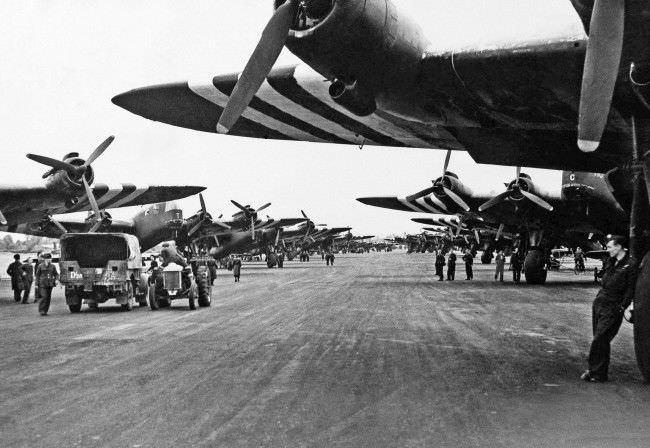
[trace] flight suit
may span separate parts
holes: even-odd
[[[22,264],[18,259],[12,263],[8,267],[6,272],[10,276],[11,280],[11,286],[13,291],[14,297],[15,302],[21,302],[21,292],[23,287],[22,276]]]
[[[22,303],[28,303],[32,285],[34,278],[34,267],[31,263],[27,262],[21,266],[23,273],[22,279],[23,281],[23,292]]]
[[[609,259],[603,271],[602,286],[593,303],[592,312],[593,338],[588,359],[589,371],[594,378],[604,381],[608,379],[608,370],[610,359],[610,343],[619,331],[622,322],[625,309],[632,303],[637,274],[637,262],[627,255],[619,261],[615,258]]]
[[[503,282],[504,271],[505,267],[505,256],[502,254],[497,254],[495,261],[496,263],[496,269],[494,279],[497,280],[497,279],[501,282]]]
[[[447,280],[451,281],[455,280],[455,273],[457,256],[452,252],[449,256],[448,258],[447,271]]]
[[[53,263],[46,264],[44,263],[40,263],[36,271],[35,278],[39,288],[40,294],[39,311],[42,315],[46,315],[49,310],[51,298],[52,290],[56,284],[58,277],[58,271]]]

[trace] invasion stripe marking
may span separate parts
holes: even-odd
[[[109,203],[112,200],[119,194],[120,194],[124,188],[121,187],[117,188],[109,188],[109,192],[99,200],[98,201],[98,205],[100,208],[105,208],[105,204]]]
[[[401,146],[405,146],[427,148],[432,147],[429,143],[422,140],[412,133],[385,120],[376,114],[372,114],[364,117],[356,115],[337,103],[331,98],[327,84],[323,82],[315,82],[314,73],[312,69],[304,65],[299,65],[293,75],[300,86],[304,89],[311,92],[315,96],[332,108],[346,115],[350,118],[364,124],[370,128],[384,132],[391,136],[392,138],[401,142]]]
[[[423,210],[419,208],[415,205],[410,202],[404,198],[397,198],[402,204],[416,212],[420,213],[424,212],[428,212],[425,210]]]
[[[79,197],[79,201],[75,206],[62,208],[60,212],[57,209],[57,213],[71,213],[81,211],[90,210],[90,204],[87,195],[85,193]],[[92,187],[94,196],[97,200],[101,198],[110,191],[108,186],[104,184],[97,184]]]
[[[281,109],[286,110],[298,118],[308,123],[311,123],[328,133],[337,136],[341,143],[359,144],[363,141],[359,137],[355,137],[349,130],[341,126],[337,123],[326,119],[320,115],[316,114],[277,92],[269,83],[265,80],[260,90],[258,91],[257,96],[268,103]]]
[[[273,118],[267,116],[252,108],[248,107],[243,111],[242,116],[257,123],[295,139],[316,142],[325,142],[325,141],[286,124]],[[225,108],[228,101],[229,97],[212,84],[206,84],[200,81],[196,82],[189,81],[188,86],[193,92],[221,108]]]
[[[144,187],[135,187],[135,191],[134,191],[129,195],[122,199],[121,199],[111,205],[114,209],[125,205],[133,201],[150,189],[148,185]]]
[[[259,92],[253,97],[249,106],[254,109],[267,116],[282,122],[292,127],[303,131],[314,136],[324,142],[329,142],[343,144],[349,144],[350,142],[339,137],[338,135],[330,133],[320,128],[309,122],[304,121],[287,112],[295,105],[289,105],[285,104],[281,109],[260,98]],[[234,88],[235,82],[223,77],[215,77],[212,82],[221,92],[230,97]],[[266,90],[274,90],[266,83]]]
[[[291,72],[283,73],[274,72],[268,79],[269,83],[277,92],[325,119],[334,122],[347,129],[356,135],[364,137],[367,144],[379,146],[386,146],[403,147],[407,145],[368,126],[329,106],[320,99],[302,87],[295,78],[291,77],[292,67]]]
[[[109,201],[105,201],[103,205],[104,208],[115,208],[115,204],[119,202],[126,197],[130,195],[136,190],[136,186],[132,184],[122,184],[122,191],[117,195]]]
[[[385,111],[377,110],[376,115],[413,134],[425,142],[430,143],[427,147],[436,149],[440,148],[458,150],[466,150],[449,131],[443,125],[433,125],[410,121],[394,115]]]
[[[439,213],[439,210],[438,210],[426,203],[425,198],[420,198],[415,201],[417,205],[422,207],[427,210],[428,210],[433,213]]]
[[[448,213],[448,209],[446,205],[434,195],[432,194],[426,197],[425,196],[425,201],[432,206],[436,207],[439,209],[443,210],[443,214]]]

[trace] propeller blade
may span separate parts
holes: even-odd
[[[497,231],[496,238],[495,236],[495,241],[497,241],[500,239],[503,232],[505,225],[501,223]]]
[[[231,228],[230,226],[224,223],[217,219],[218,220],[212,220],[213,223],[227,230],[230,230]]]
[[[444,178],[447,172],[449,163],[450,161],[451,154],[451,150],[448,150],[446,156],[445,161],[443,167],[442,177]]]
[[[468,204],[459,196],[451,190],[445,187],[442,187],[446,195],[457,205],[466,212],[470,212],[470,208]]]
[[[84,166],[87,167],[90,165],[108,148],[115,138],[114,136],[109,136],[105,141],[101,143],[85,161]]]
[[[478,229],[474,229],[474,235],[477,242],[478,243],[480,243],[480,235]]]
[[[306,214],[302,209],[301,212],[304,218],[308,220],[309,220],[308,216]]]
[[[407,197],[406,200],[410,202],[416,200],[420,198],[428,195],[434,192],[436,188],[435,185],[434,187],[430,187],[420,191],[414,194]]]
[[[264,205],[256,210],[255,213],[258,213],[263,210],[269,207],[270,205],[271,207],[271,203],[268,203]]]
[[[241,210],[248,216],[250,215],[250,211],[245,207],[237,202],[233,200],[231,200],[231,203]]]
[[[199,192],[199,196],[201,208],[202,211],[205,215],[207,213],[207,209],[206,206],[205,201],[202,194],[200,193]]]
[[[619,69],[622,52],[624,36],[625,8],[626,0],[596,0],[592,12],[583,76],[581,92],[578,125],[578,147],[584,152],[593,152],[598,148],[607,122]]]
[[[92,209],[96,216],[99,217],[101,213],[97,203],[93,192],[85,176],[82,176],[82,179],[83,183],[86,193],[87,196]]]
[[[195,233],[199,231],[203,224],[203,220],[200,220],[196,225],[192,227],[188,233],[189,238],[190,237],[194,235]]]
[[[255,229],[255,217],[252,216],[251,219],[251,226],[252,240],[254,241],[256,240]]]
[[[520,179],[521,175],[521,168],[522,167],[518,166],[516,168],[516,180],[518,181]]]
[[[224,134],[229,132],[246,108],[268,75],[280,54],[286,42],[292,24],[297,12],[299,4],[299,0],[288,0],[277,8],[263,31],[261,38],[239,78],[219,120],[217,127],[217,132]]]
[[[5,225],[7,224],[7,220],[5,216],[4,215],[0,209],[0,225]]]
[[[463,217],[462,215],[459,219],[459,220],[455,235],[457,237],[459,236],[462,230],[463,222]]]
[[[526,191],[522,190],[521,193],[525,197],[536,205],[548,211],[553,211],[554,207],[547,202],[543,199],[538,196]]]
[[[94,233],[99,230],[103,222],[101,219],[98,219],[91,227],[88,232],[90,233]]]
[[[491,199],[480,206],[479,207],[479,212],[483,212],[499,204],[509,197],[510,192],[506,190],[506,192],[500,194]]]
[[[65,171],[71,176],[77,176],[77,168],[73,165],[63,161],[48,157],[34,154],[26,154],[27,158],[36,162],[50,167],[56,170],[61,170]],[[45,178],[53,172],[50,169],[43,177]]]
[[[276,232],[275,245],[277,248],[280,239],[281,229],[282,228],[278,228]]]

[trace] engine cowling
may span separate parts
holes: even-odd
[[[89,185],[92,185],[94,181],[94,172],[91,166],[88,166],[83,173],[76,177],[71,177],[65,170],[56,170],[47,178],[46,183],[47,187],[60,192],[64,195],[71,198],[76,198],[78,195],[83,194],[84,188],[81,176],[85,176]],[[68,153],[62,160],[75,166],[84,166],[85,160],[79,157],[77,153]]]
[[[419,74],[420,61],[427,44],[419,25],[399,11],[390,0],[306,0],[290,32],[286,45],[292,52],[329,80],[344,85],[345,89],[337,87],[335,91],[348,95],[340,103],[356,114],[355,110],[366,113],[369,105],[388,103],[410,91]],[[285,0],[274,0],[275,8],[283,4]]]

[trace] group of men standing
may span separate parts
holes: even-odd
[[[39,303],[39,313],[44,316],[47,315],[50,306],[52,290],[56,285],[59,275],[55,266],[51,261],[51,254],[47,253],[39,256],[34,266],[32,259],[28,257],[25,261],[21,262],[19,253],[14,255],[14,262],[10,264],[6,271],[10,278],[15,302],[24,304],[28,304],[32,286],[35,279],[35,294],[34,303]]]
[[[455,279],[457,257],[453,250],[449,252],[447,259],[445,257],[445,253],[441,251],[436,255],[436,263],[435,261],[436,274],[439,278],[439,282],[444,280],[444,267],[447,266],[447,280],[450,281],[456,280]],[[473,269],[474,255],[468,248],[463,254],[462,259],[465,264],[466,280],[473,280]]]
[[[457,256],[452,249],[446,258],[444,252],[439,252],[436,256],[435,266],[436,270],[436,276],[438,276],[440,281],[444,281],[444,267],[447,266],[447,280],[451,281],[455,280]],[[517,249],[512,254],[510,259],[511,267],[513,274],[513,281],[519,284],[521,277],[521,273],[523,266],[523,261]],[[499,251],[496,256],[495,260],[496,264],[496,269],[494,279],[503,282],[506,261],[506,257],[503,251]],[[468,249],[463,253],[462,260],[465,264],[466,280],[473,280],[473,272],[474,254]]]

